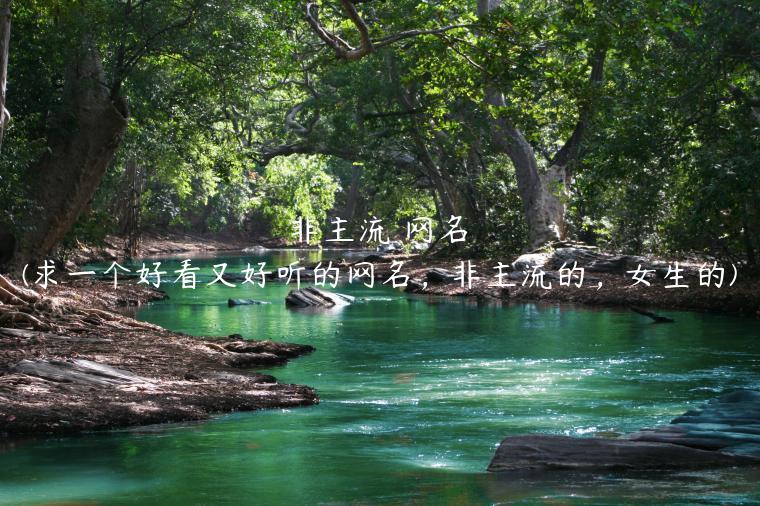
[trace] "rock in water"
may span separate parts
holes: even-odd
[[[323,307],[327,308],[348,305],[354,302],[355,298],[348,295],[330,292],[313,287],[308,287],[303,289],[291,290],[286,297],[286,305],[297,307]]]
[[[702,450],[679,445],[663,443],[637,442],[623,439],[577,438],[566,436],[536,435],[508,437],[502,441],[487,469],[492,472],[561,469],[590,470],[613,470],[692,469],[709,467],[760,464],[760,459]]]
[[[502,441],[489,467],[490,471],[564,468],[581,469],[687,469],[733,465],[760,465],[760,391],[738,390],[712,400],[697,410],[691,410],[673,420],[670,424],[638,431],[619,439],[582,438],[542,435],[508,437]]]
[[[691,410],[672,420],[670,424],[639,431],[628,436],[630,440],[669,443],[739,455],[752,456],[760,459],[760,392],[749,390],[738,390],[711,400],[698,410]]]
[[[260,301],[252,299],[234,299],[230,298],[228,301],[228,307],[231,307],[243,305],[256,305],[271,304],[267,301]]]

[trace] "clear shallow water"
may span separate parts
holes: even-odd
[[[471,300],[413,297],[385,288],[343,287],[339,289],[364,299],[342,311],[318,313],[286,310],[282,299],[291,287],[271,282],[266,288],[209,286],[190,290],[163,284],[171,299],[141,308],[137,317],[179,331],[200,335],[240,335],[313,344],[318,351],[270,371],[282,382],[306,383],[318,389],[322,404],[307,408],[226,415],[204,423],[158,426],[62,439],[8,443],[0,449],[0,504],[301,504],[342,503],[491,504],[580,504],[655,503],[760,504],[760,470],[720,470],[675,474],[582,475],[558,473],[504,477],[483,472],[499,440],[507,435],[538,432],[587,436],[608,432],[625,432],[663,422],[723,390],[740,387],[760,388],[760,327],[755,320],[663,311],[677,320],[676,325],[653,325],[631,312],[550,305],[479,305]],[[316,261],[318,252],[276,252],[263,258],[250,255],[193,260],[204,268],[200,277],[208,282],[211,264],[227,261],[230,273],[258,260],[286,264],[297,256]],[[267,299],[271,305],[226,307],[228,297]],[[164,260],[165,271],[179,268],[179,261]]]

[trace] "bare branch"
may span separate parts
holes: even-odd
[[[378,48],[388,46],[400,41],[426,35],[439,35],[448,31],[472,26],[468,24],[449,25],[440,28],[424,30],[412,30],[404,31],[378,39],[374,42],[370,36],[368,26],[356,9],[355,4],[358,0],[340,0],[341,5],[349,18],[357,29],[360,37],[360,46],[356,49],[336,34],[327,30],[319,20],[317,2],[310,1],[306,5],[306,17],[307,21],[319,38],[335,51],[338,58],[351,61],[360,59],[372,53]]]
[[[439,35],[454,29],[465,28],[469,28],[471,24],[454,24],[434,29],[424,30],[411,30],[400,32],[396,34],[378,39],[374,43],[374,47],[377,48],[383,47],[394,43],[404,39],[427,35]]]
[[[297,116],[309,102],[314,101],[311,98],[303,102],[297,104],[290,109],[286,115],[285,124],[290,130],[300,135],[307,135],[312,131],[315,121],[313,121],[308,126],[304,126],[299,123],[297,119]]]

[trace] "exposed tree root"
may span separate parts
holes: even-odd
[[[144,322],[140,322],[118,314],[94,308],[87,308],[75,305],[68,301],[52,296],[45,296],[31,290],[20,287],[4,276],[0,275],[0,325],[11,328],[41,330],[57,332],[80,332],[90,329],[94,326],[101,326],[114,329],[124,330],[134,328],[156,330],[160,327]]]

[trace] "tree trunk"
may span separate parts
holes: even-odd
[[[123,138],[127,123],[128,113],[124,99],[111,97],[107,88],[99,54],[93,49],[82,51],[67,70],[61,108],[48,134],[48,148],[38,161],[32,164],[27,175],[29,196],[34,208],[21,224],[10,264],[10,271],[19,272],[25,265],[39,262],[47,256],[73,226],[81,212],[91,199]]]
[[[489,116],[493,143],[496,148],[506,154],[514,165],[518,188],[529,233],[529,246],[535,248],[547,242],[564,239],[566,232],[564,216],[566,208],[563,200],[566,178],[566,167],[562,165],[553,165],[543,175],[539,170],[534,151],[521,131],[504,118]],[[504,96],[487,83],[485,91],[485,101],[488,105],[503,109],[507,106]],[[478,16],[482,18],[501,5],[501,0],[478,0]]]
[[[361,171],[360,165],[352,165],[351,179],[346,198],[345,219],[352,223],[357,220],[357,214],[360,204]]]
[[[566,234],[565,219],[564,220],[566,207],[563,199],[567,174],[565,165],[553,165],[542,174],[539,170],[534,151],[520,130],[509,124],[504,118],[491,118],[491,124],[494,147],[508,155],[514,165],[518,188],[529,233],[529,243],[531,248],[535,248],[547,242],[564,239]],[[490,93],[486,101],[491,105],[504,105],[504,98]]]
[[[0,147],[1,149],[6,127],[10,119],[10,115],[5,106],[6,102],[7,69],[8,65],[11,24],[11,0],[0,0]]]

